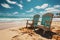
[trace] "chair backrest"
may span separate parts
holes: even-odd
[[[40,15],[39,14],[35,14],[37,15],[34,15],[33,20],[33,25],[34,27],[37,26],[39,19]]]
[[[47,13],[42,16],[42,20],[41,25],[45,25],[43,26],[46,27],[50,28],[53,16],[53,14],[51,13]]]

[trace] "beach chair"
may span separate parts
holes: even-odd
[[[35,16],[34,14],[33,20],[27,20],[26,27],[27,29],[28,25],[30,25],[30,27],[34,28],[35,30],[35,28],[38,24],[39,19],[40,15],[36,14]],[[32,23],[29,23],[29,21],[32,21]]]
[[[45,32],[46,31],[50,31],[52,21],[53,15],[52,13],[47,13],[43,15],[42,18],[41,25],[43,25],[43,26],[39,28],[42,28],[44,30],[43,33],[44,36]]]

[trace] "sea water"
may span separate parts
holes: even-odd
[[[33,18],[0,18],[0,22],[13,22],[16,21],[14,22],[20,21],[29,20],[33,20]],[[53,21],[60,21],[60,18],[53,18],[52,22]],[[42,18],[38,19],[41,21]]]

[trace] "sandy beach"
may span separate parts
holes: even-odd
[[[25,27],[26,25],[26,21],[15,21],[13,22],[0,22],[0,30],[3,29],[5,29],[15,27]]]
[[[0,40],[12,40],[12,37],[14,37],[15,35],[19,35],[18,37],[20,37],[21,33],[19,34],[20,31],[18,30],[19,28],[26,27],[26,21],[18,21],[18,22],[2,22],[0,23]],[[56,29],[60,29],[60,21],[53,21],[51,27],[56,27]],[[49,40],[41,36],[39,36],[38,34],[36,34],[38,36],[38,38],[43,38],[41,40],[43,39],[43,40]],[[14,29],[12,32],[11,29]],[[38,23],[40,25],[41,22]],[[17,40],[17,39],[13,39],[13,40]],[[25,36],[27,35],[28,36],[26,33]],[[30,40],[33,40],[30,38]],[[38,40],[37,38],[36,40]],[[15,30],[15,31],[14,30]],[[17,30],[17,31],[16,31]],[[24,35],[23,36],[24,36]],[[22,37],[22,36],[21,36]],[[30,37],[30,36],[29,36]],[[19,39],[20,40],[20,39]],[[22,39],[23,40],[23,39]],[[28,39],[27,40],[28,40]],[[50,39],[49,39],[50,40]]]
[[[18,21],[14,22],[16,21],[12,22],[0,22],[0,30],[3,29],[5,29],[15,27],[26,27],[26,22],[28,21],[24,20],[20,20],[22,21]],[[51,25],[51,26],[55,27],[56,26],[60,26],[60,21],[53,21]],[[39,22],[38,25],[41,25],[41,22]],[[31,22],[31,21],[30,20],[30,22]]]
[[[60,0],[0,0],[0,40],[60,40]]]

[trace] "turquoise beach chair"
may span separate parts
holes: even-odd
[[[41,25],[45,26],[43,28],[44,31],[43,34],[45,34],[45,31],[50,31],[52,21],[53,15],[52,13],[47,13],[42,16],[42,20]]]
[[[39,22],[40,15],[36,14],[35,16],[34,14],[33,20],[27,20],[26,26],[27,28],[29,24],[31,26],[29,27],[35,28],[38,24],[38,20]],[[32,23],[29,23],[29,21],[32,21]]]

